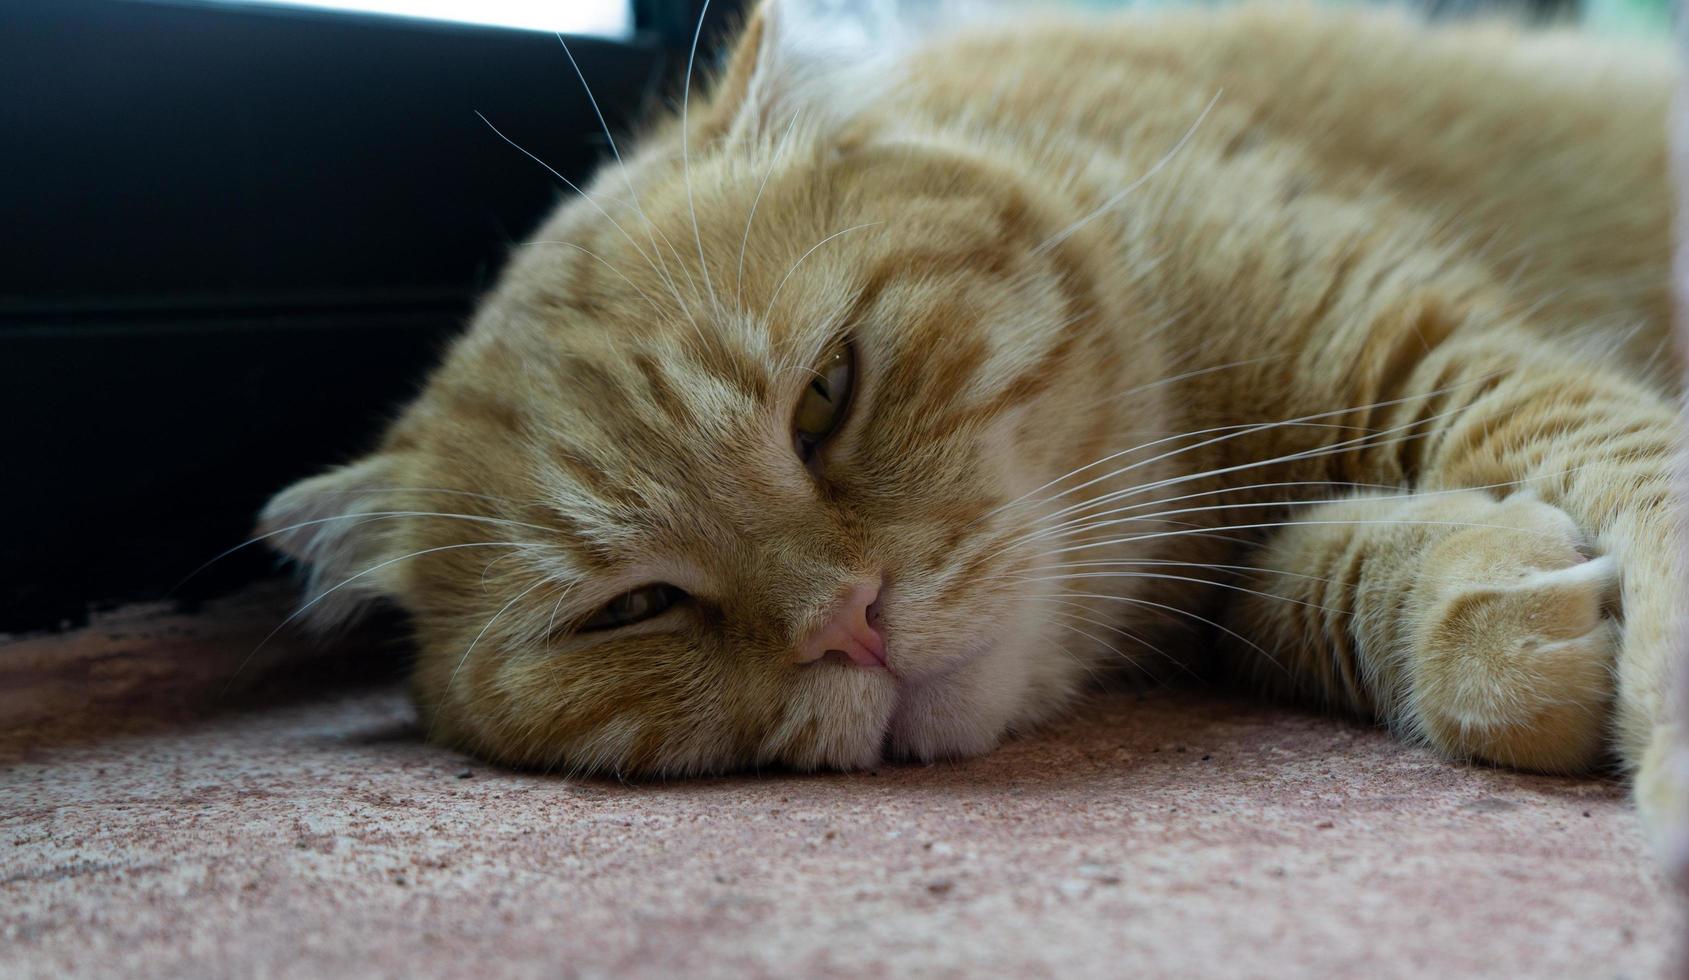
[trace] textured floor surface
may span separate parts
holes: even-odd
[[[657,785],[581,782],[499,771],[423,743],[406,700],[386,687],[139,727],[134,676],[159,689],[158,649],[233,649],[199,621],[159,616],[14,648],[37,674],[0,677],[8,719],[28,721],[0,739],[0,974],[7,976],[508,976],[870,976],[891,974],[1060,976],[1447,975],[1671,977],[1686,910],[1649,864],[1635,816],[1618,785],[1446,765],[1368,728],[1203,693],[1100,696],[1067,724],[969,763],[823,776],[778,775]],[[40,679],[49,668],[84,678],[77,684]]]

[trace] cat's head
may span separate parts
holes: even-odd
[[[693,93],[684,138],[678,120],[568,203],[520,251],[475,321],[371,456],[289,488],[270,503],[263,521],[283,550],[309,569],[310,601],[331,620],[378,596],[392,599],[413,617],[419,649],[414,688],[432,732],[512,764],[641,774],[702,772],[761,765],[864,767],[886,757],[929,758],[974,753],[1058,708],[1086,673],[1086,639],[1059,628],[1062,584],[1036,570],[1046,546],[1025,536],[1061,504],[1044,484],[1115,448],[1121,420],[1149,411],[1148,396],[1112,396],[1154,359],[1122,348],[1109,326],[1121,313],[1075,240],[1058,239],[1072,211],[955,134],[915,121],[883,83],[893,68],[805,46],[783,10],[758,12],[709,98]],[[866,27],[857,36],[865,52],[885,49]]]

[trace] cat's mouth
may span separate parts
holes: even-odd
[[[899,669],[893,657],[888,674],[895,683],[896,697],[881,739],[880,758],[887,761],[922,761],[969,756],[991,749],[999,733],[970,703],[964,674],[994,648],[988,644],[950,659],[941,666],[928,670]]]

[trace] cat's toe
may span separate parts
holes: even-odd
[[[1412,690],[1424,736],[1447,753],[1546,771],[1580,771],[1599,763],[1606,750],[1606,729],[1613,689],[1612,670],[1622,634],[1616,620],[1619,568],[1612,556],[1590,557],[1590,547],[1562,512],[1533,498],[1502,501],[1481,525],[1450,536],[1428,555],[1419,589]]]
[[[1655,730],[1654,737],[1637,773],[1636,796],[1638,807],[1655,848],[1665,865],[1685,886],[1689,886],[1689,739],[1678,725],[1662,725]]]

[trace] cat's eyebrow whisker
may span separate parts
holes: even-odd
[[[1190,126],[1175,144],[1145,172],[1094,210],[1040,244],[1034,251],[1040,253],[1062,242],[1099,216],[1112,208],[1165,167],[1186,145],[1217,103],[1223,93],[1222,89],[1217,91]]]
[[[661,316],[663,312],[662,308],[646,293],[641,289],[627,276],[598,254],[574,242],[555,240],[535,240],[525,243],[530,246],[557,246],[574,248],[594,259],[611,272],[620,278],[649,304]]]
[[[475,648],[501,616],[519,601],[540,587],[552,581],[549,577],[542,575],[531,585],[505,603],[487,622],[469,645],[449,676],[442,697],[448,699],[456,678]],[[432,726],[428,737],[431,741],[433,734]],[[438,714],[436,714],[436,725],[438,720]]]
[[[720,307],[711,283],[694,202],[689,160],[689,99],[696,54],[702,29],[710,6],[710,0],[703,0],[695,28],[687,61],[683,92],[681,130],[682,158],[688,205],[694,232],[701,272],[712,302],[719,312]]]
[[[560,590],[559,594],[553,606],[549,617],[545,635],[549,637],[555,634],[556,618],[564,601],[569,595],[576,583],[570,583]]]
[[[223,688],[223,695],[227,694],[234,681],[257,654],[286,627],[304,615],[324,599],[360,579],[399,562],[441,552],[480,547],[501,547],[522,549],[531,546],[517,542],[469,542],[424,549],[383,561],[357,572],[307,601],[285,618],[260,641],[242,660]]]
[[[486,588],[489,575],[493,566],[500,562],[515,556],[522,552],[518,550],[514,549],[504,554],[495,556],[489,560],[484,566],[480,578],[480,582],[483,589]]]
[[[1281,358],[1288,355],[1280,353],[1241,360],[1190,371],[1138,385],[1109,396],[1096,404],[1103,404],[1166,385],[1232,369],[1254,365]]]
[[[657,228],[643,208],[642,203],[631,179],[628,168],[620,153],[617,143],[592,90],[561,32],[554,32],[557,39],[572,67],[593,110],[615,159],[624,184],[627,189],[635,209],[644,222],[647,240],[663,265],[662,274],[669,279],[666,262],[662,260],[662,256],[652,232],[663,233]]]
[[[743,308],[743,275],[748,242],[756,212],[773,170],[784,152],[786,144],[802,113],[801,107],[793,115],[780,139],[776,144],[747,214],[743,236],[738,255],[736,283],[736,304]]]
[[[680,295],[672,280],[658,266],[651,256],[595,198],[536,155],[506,135],[477,109],[474,114],[502,140],[539,165],[592,206],[619,232],[647,263],[654,273],[667,284],[673,297],[684,314],[691,320],[691,311]]]
[[[464,496],[513,506],[517,503],[512,499],[490,494],[451,488],[392,486],[377,486],[363,487],[354,488],[324,488],[305,491],[314,494],[349,494],[368,495],[384,493],[437,493]]]
[[[451,668],[451,675],[446,680],[446,696],[451,696],[451,687],[458,677],[458,673],[466,662],[470,662],[470,656],[486,634],[486,630],[493,629],[493,623],[498,622],[498,618],[510,611],[510,607],[522,601],[530,592],[553,580],[543,574],[534,583],[510,598],[510,601],[501,606],[486,623],[470,642],[470,646],[458,660],[458,666]]]
[[[848,233],[883,224],[880,220],[855,225],[830,234],[813,245],[796,260],[779,282],[764,310],[762,320],[767,321],[771,317],[773,309],[781,291],[801,264],[818,249],[829,242]]]
[[[423,511],[370,511],[344,514],[304,521],[266,532],[227,549],[200,565],[173,586],[166,594],[173,593],[211,566],[235,553],[273,538],[306,528],[350,520],[379,520],[405,517],[454,519],[499,526],[525,528],[555,535],[562,533],[555,529],[540,525],[479,515]]]

